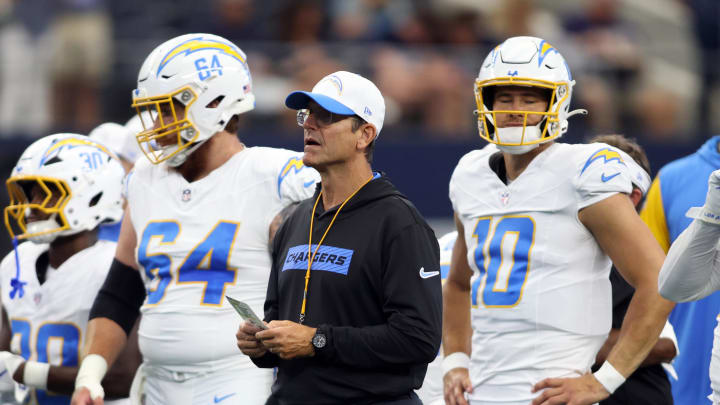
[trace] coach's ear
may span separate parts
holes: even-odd
[[[375,139],[377,135],[377,132],[375,126],[369,123],[363,123],[355,132],[358,138],[357,143],[357,149],[362,150],[366,149]]]

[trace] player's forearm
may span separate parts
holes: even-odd
[[[703,298],[716,290],[720,287],[720,278],[718,274],[720,267],[718,260],[718,239],[720,235],[720,225],[706,223],[700,220],[695,220],[676,240],[671,247],[659,275],[659,290],[664,297],[678,302],[687,301]]]
[[[471,344],[472,332],[470,324],[470,290],[448,279],[443,288],[443,333],[442,337],[443,347],[443,351],[446,355],[457,352],[463,352],[469,355],[471,350]]]
[[[641,288],[636,290],[623,322],[617,343],[610,352],[607,359],[615,368],[619,372],[626,378],[635,371],[646,358],[655,345],[671,310],[675,304],[660,297],[658,293],[651,288]]]
[[[96,354],[102,356],[110,368],[118,356],[122,351],[127,341],[127,337],[123,328],[113,321],[107,318],[95,318],[88,321],[87,334],[87,342],[83,349],[83,358],[90,354]]]
[[[20,365],[15,371],[13,378],[17,383],[26,385],[32,388],[42,389],[46,389],[54,393],[69,395],[73,393],[75,380],[77,373],[77,367],[48,366],[46,363],[41,363],[33,361],[28,361]]]
[[[72,395],[77,374],[77,367],[69,367],[51,366],[48,374],[47,383],[47,389],[52,392],[67,395]]]
[[[77,376],[78,368],[72,367],[50,366],[47,381],[47,389],[54,393],[72,396],[75,386],[75,381]],[[123,398],[128,396],[133,376],[126,373],[117,373],[109,372],[107,376],[102,382],[106,398]]]
[[[37,366],[43,364],[33,361],[29,361],[19,366],[13,377],[16,382],[38,389],[44,389],[57,394],[72,395],[78,370],[78,367],[50,366],[45,365],[46,368],[42,375],[37,375],[38,371],[29,371]],[[28,373],[36,374],[31,377]]]
[[[30,368],[35,361],[24,363],[17,369],[14,378],[17,382],[36,388],[46,389],[54,393],[68,395],[72,395],[75,387],[75,383],[79,367],[50,366],[47,370],[46,378],[30,377],[28,377],[27,371],[28,363],[31,363]],[[133,377],[139,363],[134,361],[130,366],[125,364],[121,361],[116,364],[116,366],[111,369],[103,380],[102,385],[108,398],[122,398],[128,396]],[[41,380],[43,381],[41,384],[33,383]],[[26,379],[31,378],[32,382]]]
[[[653,346],[648,355],[643,361],[640,366],[647,366],[660,364],[666,362],[670,362],[677,354],[675,346],[672,340],[667,338],[659,338],[655,345]],[[606,360],[608,355],[617,342],[620,330],[618,329],[611,329],[610,333],[606,341],[601,348],[596,357],[595,366],[599,367]]]

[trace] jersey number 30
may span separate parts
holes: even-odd
[[[74,367],[78,366],[78,350],[80,342],[80,328],[72,323],[43,323],[34,331],[36,338],[35,347],[31,349],[31,342],[30,338],[33,331],[29,321],[22,319],[10,319],[12,336],[19,335],[20,355],[26,360],[32,358],[39,362],[60,366]],[[37,402],[42,405],[69,404],[69,397],[50,394],[44,390],[36,390]]]
[[[479,294],[484,307],[511,307],[517,305],[522,297],[522,293],[530,268],[530,257],[535,235],[535,224],[532,218],[524,216],[507,216],[495,221],[489,217],[480,218],[473,233],[478,242],[474,254],[475,263],[481,274],[472,287],[472,305],[477,307]],[[482,293],[478,291],[482,285]]]
[[[198,245],[193,248],[177,268],[175,280],[176,284],[193,283],[204,284],[204,292],[201,304],[220,305],[226,284],[234,283],[237,269],[229,267],[230,256],[239,225],[233,222],[220,221]],[[138,261],[143,267],[148,278],[157,280],[154,288],[148,288],[147,304],[157,304],[162,300],[168,287],[173,279],[172,271],[172,259],[166,254],[160,253],[148,254],[147,249],[150,242],[153,238],[160,238],[159,246],[174,244],[181,230],[179,223],[172,221],[160,221],[149,223],[143,233],[138,249]]]

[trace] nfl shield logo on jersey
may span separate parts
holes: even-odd
[[[500,198],[503,205],[507,205],[509,201],[509,193],[508,191],[504,191],[501,195]]]
[[[38,292],[34,294],[33,299],[34,303],[37,305],[39,305],[42,299],[42,294],[39,292]]]
[[[182,197],[181,198],[183,202],[189,202],[191,199],[191,190],[189,189],[184,189],[182,193]]]

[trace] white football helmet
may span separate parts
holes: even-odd
[[[146,157],[155,164],[165,161],[173,167],[183,164],[189,155],[213,135],[224,129],[228,122],[233,116],[253,109],[255,104],[250,73],[244,52],[225,38],[209,34],[187,34],[169,40],[154,49],[144,62],[139,72],[137,88],[133,92],[133,105],[142,121],[144,130],[137,135],[137,140]],[[157,115],[160,110],[170,111],[173,119],[167,122]],[[173,100],[186,107],[184,116],[177,115]],[[169,136],[177,142],[163,146],[157,140]],[[150,122],[142,116],[147,110],[155,122]]]
[[[476,81],[474,90],[477,104],[477,117],[480,136],[487,141],[498,145],[499,149],[507,153],[518,154],[526,153],[541,144],[559,137],[567,131],[569,116],[580,113],[587,114],[586,110],[569,111],[572,89],[575,84],[568,66],[561,54],[551,45],[542,39],[533,37],[513,37],[494,48],[483,62]],[[548,107],[547,112],[512,111],[508,110],[493,110],[493,96],[498,86],[524,86],[547,89],[549,94]],[[495,127],[497,113],[524,114],[524,126],[501,128]],[[527,126],[528,114],[545,116],[537,125]]]
[[[44,137],[34,142],[24,151],[6,183],[11,203],[5,209],[5,223],[11,238],[28,239],[36,243],[49,243],[59,236],[65,236],[93,229],[102,223],[111,223],[121,220],[123,213],[123,199],[121,194],[124,171],[119,159],[105,146],[82,135],[62,133]],[[33,210],[49,216],[45,219],[28,222]],[[40,194],[33,197],[33,189]]]
[[[136,144],[134,137],[134,135],[131,130],[122,125],[111,122],[106,122],[93,129],[87,136],[92,140],[98,142],[106,146],[114,153],[118,156],[129,161],[132,161],[125,153],[124,149],[128,139],[133,138],[131,143]]]

